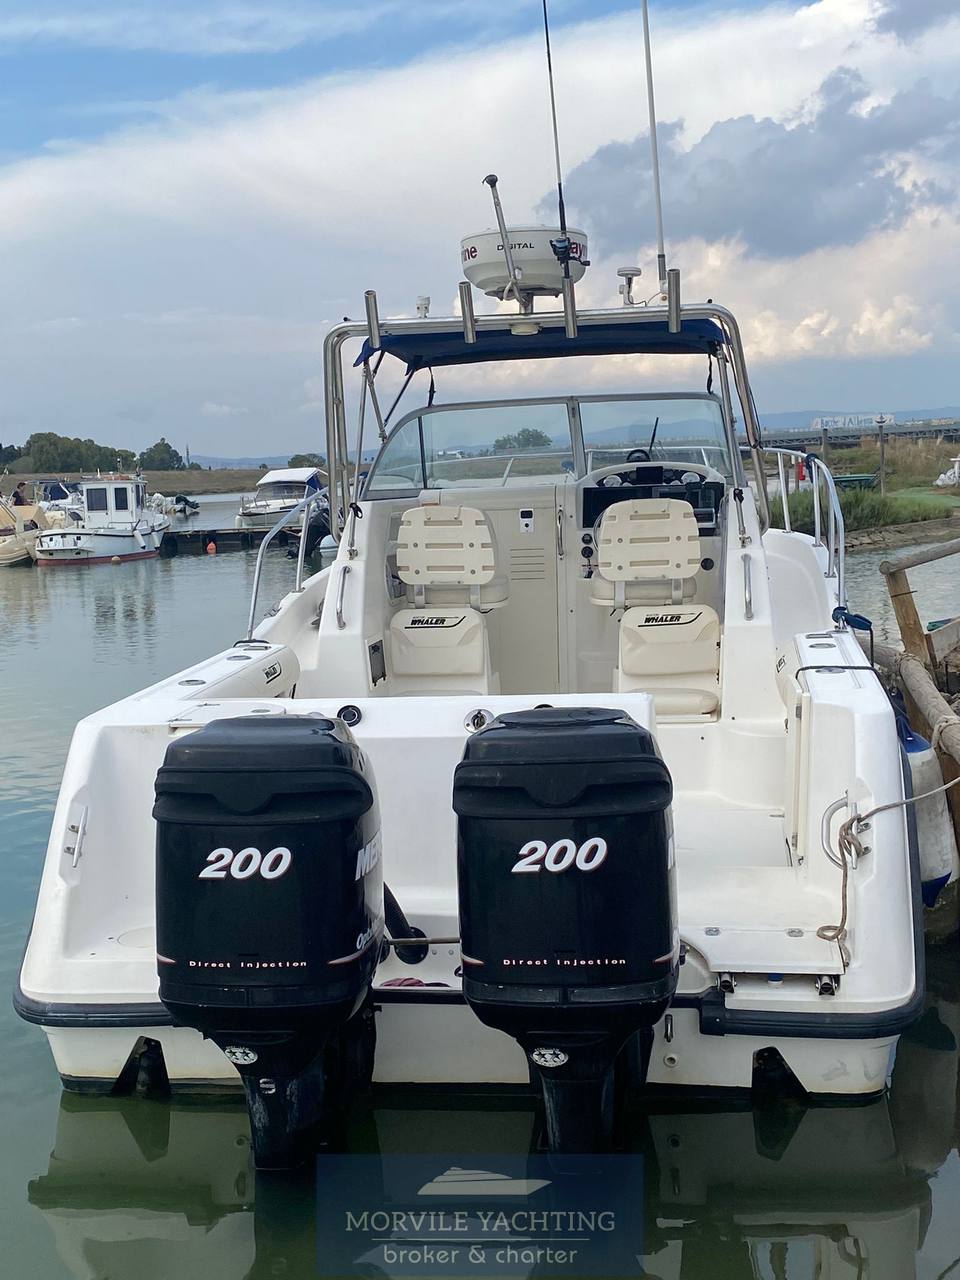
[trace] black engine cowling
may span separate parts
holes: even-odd
[[[171,743],[156,781],[156,912],[160,997],[178,1024],[193,1027],[214,1040],[238,1068],[246,1091],[258,1167],[286,1167],[307,1156],[324,1112],[324,1056],[357,1063],[358,1046],[372,1062],[372,1015],[366,1003],[384,932],[379,812],[373,780],[357,745],[343,722],[307,716],[254,716],[218,720]]]
[[[464,995],[480,1020],[517,1038],[543,1085],[549,1143],[553,1150],[592,1150],[609,1140],[609,1101],[613,1063],[628,1039],[638,1032],[647,1034],[664,1012],[676,988],[679,960],[670,806],[673,782],[650,733],[620,711],[592,708],[546,709],[505,714],[471,736],[455,775],[454,806],[459,818],[458,872]]]

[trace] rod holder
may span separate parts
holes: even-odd
[[[562,291],[565,327],[566,338],[575,339],[578,333],[575,292],[574,282],[571,278],[565,277],[562,282]]]
[[[471,286],[467,281],[461,281],[458,286],[465,344],[473,344],[477,341],[476,325]]]
[[[502,295],[503,301],[512,296],[523,308],[524,302],[520,281],[522,273],[515,265],[509,236],[498,191],[498,176],[490,173],[482,181],[490,187],[497,223],[510,282]]]
[[[381,335],[376,292],[372,290],[367,290],[364,296],[368,334],[370,345],[375,351],[381,348]]]
[[[667,272],[667,295],[668,329],[669,333],[677,333],[681,331],[681,307],[680,272],[678,268],[670,268]]]

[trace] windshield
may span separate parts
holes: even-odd
[[[561,483],[565,477],[626,461],[629,454],[639,448],[649,450],[651,459],[710,466],[729,479],[734,475],[726,443],[720,401],[709,395],[682,395],[661,397],[589,397],[419,409],[394,430],[373,467],[364,494],[369,497],[438,488]],[[573,441],[578,430],[578,413],[583,439],[584,468],[579,471]]]
[[[574,468],[567,401],[520,403],[447,407],[410,418],[388,441],[368,481],[368,496],[408,488],[474,487],[478,485],[517,485],[541,482],[554,484]]]
[[[639,449],[647,451],[651,460],[709,466],[732,481],[733,470],[724,429],[721,402],[712,395],[623,400],[625,399],[580,400],[580,416],[588,471],[626,461],[629,454]]]
[[[257,485],[255,500],[259,502],[282,500],[298,501],[304,496],[305,488],[303,482],[284,481]]]

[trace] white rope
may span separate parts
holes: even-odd
[[[841,825],[838,832],[837,842],[842,871],[840,921],[834,925],[823,925],[817,931],[817,938],[838,943],[845,967],[849,964],[850,953],[844,942],[847,935],[849,860],[854,854],[858,859],[866,855],[869,849],[864,847],[859,837],[859,831],[867,821],[882,813],[902,808],[945,792],[960,783],[960,775],[951,781],[924,793],[878,806],[862,814],[854,814]]]

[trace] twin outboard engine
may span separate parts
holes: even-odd
[[[679,954],[671,816],[672,780],[650,733],[620,711],[590,708],[544,709],[504,714],[471,736],[455,775],[454,807],[459,817],[458,868],[464,996],[482,1022],[516,1038],[527,1055],[533,1077],[542,1083],[550,1150],[567,1152],[600,1150],[611,1138],[614,1062],[627,1041],[639,1033],[648,1040],[676,990]]]
[[[379,811],[374,786],[359,748],[343,722],[309,716],[251,716],[217,720],[171,743],[157,778],[154,814],[158,824],[156,866],[157,941],[160,997],[178,1024],[193,1027],[219,1044],[241,1075],[248,1102],[256,1163],[261,1168],[295,1166],[313,1150],[325,1115],[324,1093],[334,1058],[341,1083],[345,1075],[360,1083],[372,1070],[374,1030],[368,996],[384,933]],[[327,1101],[327,1110],[342,1108],[342,1096]]]

